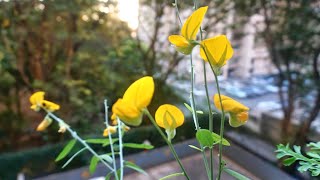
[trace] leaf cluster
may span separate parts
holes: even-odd
[[[292,150],[289,145],[289,144],[285,145],[281,144],[278,145],[276,150],[277,156],[275,156],[279,159],[283,158],[283,163],[285,166],[289,166],[293,164],[294,162],[298,161],[299,167],[298,166],[298,171],[303,172],[307,171],[311,172],[312,177],[313,176],[319,176],[320,174],[320,142],[315,143],[311,142],[306,146],[310,148],[309,149],[304,156],[302,152],[301,151],[301,147],[299,146],[294,145]]]

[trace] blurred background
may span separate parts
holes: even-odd
[[[156,92],[149,110],[153,112],[162,103],[178,104],[185,112],[190,128],[181,131],[179,140],[187,140],[193,131],[190,112],[183,106],[183,102],[189,102],[190,61],[188,57],[176,52],[166,38],[171,34],[178,34],[180,22],[177,17],[174,1],[152,0],[11,0],[0,0],[0,160],[0,179],[10,179],[21,171],[31,178],[62,170],[60,164],[55,163],[54,159],[70,136],[57,133],[58,125],[54,124],[44,132],[35,132],[37,125],[42,121],[44,114],[34,112],[30,110],[29,97],[34,91],[41,90],[46,91],[46,98],[61,105],[61,109],[56,114],[67,122],[83,137],[101,137],[103,130],[104,109],[103,100],[107,99],[110,107],[133,81],[145,75],[154,76],[156,83]],[[287,142],[303,145],[308,141],[320,141],[320,76],[319,72],[320,36],[320,2],[315,0],[272,1],[268,0],[242,0],[238,1],[222,0],[207,1],[200,0],[200,6],[208,5],[209,9],[203,24],[205,38],[220,34],[226,34],[230,40],[235,51],[234,56],[223,69],[223,73],[220,78],[222,93],[228,95],[250,107],[251,118],[245,126],[237,129],[235,133],[252,135],[274,145],[281,142]],[[203,69],[202,62],[198,55],[196,48],[193,54],[195,59],[196,85],[195,93],[198,109],[207,112],[205,93],[203,86],[203,72],[207,71],[211,96],[216,93],[214,79],[209,69]],[[183,22],[192,12],[193,1],[179,1],[178,7]],[[164,143],[153,136],[142,136],[134,141],[150,140],[155,145]],[[84,166],[90,159],[83,157],[71,164],[69,168]],[[141,128],[136,132],[142,134],[149,130]],[[144,121],[143,125],[147,127],[151,123]],[[215,123],[220,123],[217,116]]]

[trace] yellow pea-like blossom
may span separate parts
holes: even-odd
[[[200,8],[193,12],[194,13],[190,16],[188,18],[183,25],[181,29],[181,35],[173,35],[169,36],[168,40],[175,46],[176,50],[182,53],[187,55],[191,53],[194,46],[198,44],[196,42],[195,44],[196,37],[206,12],[208,8],[207,6]]]
[[[152,77],[148,76],[141,78],[130,85],[129,87],[124,94],[123,98],[118,99],[116,103],[113,105],[112,110],[113,114],[111,118],[113,119],[113,122],[117,116],[118,117],[124,122],[124,123],[129,125],[136,126],[140,125],[142,121],[142,110],[147,107],[150,103],[152,99],[154,91],[154,82]]]
[[[49,101],[45,100],[44,99],[45,92],[41,91],[37,91],[39,92],[36,92],[30,96],[29,100],[31,104],[31,106],[30,108],[36,111],[38,111],[42,108],[50,112],[52,112],[60,109],[60,107],[59,105]]]
[[[224,111],[230,114],[229,121],[230,126],[234,127],[238,127],[246,123],[249,117],[249,112],[248,114],[249,108],[237,101],[227,96],[221,95],[222,103],[222,104]],[[220,100],[219,99],[219,95],[217,94],[215,94],[213,100],[214,98],[214,103],[217,109],[221,110]]]
[[[157,110],[155,115],[156,123],[161,127],[165,129],[175,129],[180,126],[184,123],[184,115],[180,109],[173,105],[167,104],[163,104],[165,105],[161,105]]]
[[[233,49],[229,41],[225,35],[220,35],[201,41],[200,55],[205,61],[209,61],[210,64],[216,69],[218,69],[225,65],[228,60],[233,56]]]
[[[104,136],[106,136],[104,137],[111,135],[109,134],[113,134],[117,132],[117,126],[109,126],[104,130],[103,135]]]
[[[50,117],[46,116],[42,122],[38,125],[36,130],[39,131],[45,131],[43,130],[47,129],[48,125],[49,127],[52,122],[52,119]]]

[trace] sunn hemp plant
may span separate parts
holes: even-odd
[[[233,127],[238,127],[246,123],[249,116],[248,114],[249,108],[233,99],[220,93],[219,81],[217,77],[221,74],[221,69],[233,55],[233,50],[229,41],[225,35],[220,35],[206,39],[202,39],[202,34],[201,25],[208,7],[203,7],[197,8],[197,4],[195,4],[195,11],[187,19],[182,26],[180,35],[172,35],[167,38],[172,44],[176,50],[186,55],[190,55],[191,67],[191,80],[190,105],[185,103],[186,107],[191,111],[196,131],[195,136],[199,143],[199,147],[191,146],[189,147],[199,150],[202,155],[204,164],[208,179],[214,179],[214,170],[218,172],[216,179],[221,179],[221,174],[223,170],[238,179],[249,179],[244,176],[230,169],[226,168],[222,153],[223,146],[230,146],[229,142],[223,138],[226,113],[229,114],[229,124]],[[93,155],[89,167],[90,172],[93,173],[98,162],[104,164],[110,171],[105,178],[109,179],[113,177],[118,180],[123,179],[124,171],[124,167],[132,168],[142,173],[147,173],[134,163],[124,160],[123,153],[123,147],[148,149],[152,149],[153,146],[145,144],[124,143],[122,138],[126,131],[130,130],[130,126],[138,126],[141,124],[143,115],[146,115],[168,145],[173,155],[181,168],[181,172],[174,173],[160,179],[165,179],[177,176],[185,176],[186,179],[190,179],[171,142],[175,136],[177,128],[183,125],[185,119],[184,115],[180,109],[174,105],[168,104],[161,105],[157,110],[154,117],[151,115],[147,108],[153,98],[154,90],[154,79],[150,76],[145,76],[132,83],[125,92],[122,98],[119,98],[112,108],[111,124],[109,124],[108,108],[107,101],[104,102],[105,108],[105,129],[103,133],[104,138],[92,139],[84,140],[63,120],[52,113],[60,109],[59,105],[44,99],[45,93],[40,91],[35,93],[30,97],[31,109],[38,111],[42,108],[47,114],[44,119],[39,125],[37,131],[43,131],[54,121],[58,122],[60,127],[59,133],[69,132],[73,138],[65,147],[55,160],[58,161],[66,157],[77,142],[83,145],[83,148],[74,154],[63,166],[64,167],[70,163],[77,155],[84,151],[88,151]],[[213,112],[211,107],[211,103],[208,91],[206,72],[204,71],[205,86],[209,116],[209,129],[203,129],[199,127],[196,106],[193,92],[194,84],[194,74],[192,57],[191,53],[196,46],[200,46],[200,56],[203,60],[203,66],[205,70],[208,63],[216,80],[217,93],[213,96],[213,101],[216,108],[221,111],[221,124],[219,134],[213,132]],[[110,146],[111,151],[104,154],[98,154],[91,148],[90,144],[100,144],[103,146]],[[214,145],[219,145],[219,166],[215,170],[213,165],[213,149]],[[209,163],[205,153],[208,148],[210,152]],[[119,165],[116,164],[116,157],[119,157]],[[178,13],[179,12],[176,2],[175,7]],[[165,128],[165,133],[160,129]],[[199,41],[196,37],[200,37]]]

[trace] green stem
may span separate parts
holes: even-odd
[[[168,145],[172,153],[179,165],[185,176],[188,180],[190,180],[190,179],[185,170],[185,169],[182,164],[173,146],[171,142],[170,143],[165,135],[156,123],[153,117],[148,110],[148,109],[144,108],[146,109],[143,109],[143,112],[147,115],[150,120],[162,137],[166,142]]]
[[[220,103],[221,110],[222,112],[221,116],[220,133],[219,151],[219,171],[217,179],[219,180],[221,179],[221,175],[223,167],[222,160],[222,151],[223,147],[222,143],[224,131],[224,127],[225,115],[224,109],[222,103],[221,95],[220,91],[219,82],[217,76],[215,72],[213,72],[215,78],[216,84],[217,89]]]
[[[120,180],[123,180],[124,169],[123,162],[124,164],[123,155],[123,149],[122,134],[122,123],[118,117],[117,116],[118,126],[118,130],[119,146],[119,157],[120,155],[119,159],[120,163],[119,161],[120,165]]]
[[[110,144],[110,146],[113,162],[113,169],[117,170],[115,169],[117,169],[116,166],[116,162],[114,150],[113,145],[113,143],[110,131],[108,128],[109,125],[108,120],[108,109],[107,100],[104,100],[105,112],[105,124],[107,128],[108,132],[108,136]],[[118,175],[116,171],[114,171],[114,175],[116,179],[116,180],[120,180],[119,179]]]
[[[190,54],[190,58],[191,78],[191,84],[190,97],[190,101],[192,109],[192,113],[194,121],[195,127],[197,131],[200,129],[198,121],[198,118],[196,114],[196,110],[194,94],[194,72],[193,61],[192,54]]]

